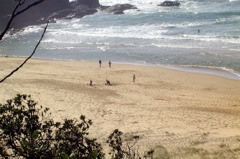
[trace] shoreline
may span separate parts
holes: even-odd
[[[211,75],[225,78],[233,80],[240,80],[240,72],[237,72],[234,70],[222,67],[206,66],[185,65],[181,65],[155,64],[151,64],[133,63],[123,62],[111,61],[112,63],[119,64],[140,66],[153,67],[157,67],[174,70],[176,71],[192,73],[196,74]],[[74,62],[96,62],[97,64],[97,61],[76,60],[53,59],[41,58],[33,57],[30,59],[51,61]],[[17,58],[22,59],[27,57],[21,56],[2,56],[4,55],[0,56],[0,57],[5,58]]]
[[[140,66],[153,67],[157,67],[174,70],[176,71],[192,73],[196,74],[211,75],[225,78],[233,80],[240,80],[240,73],[237,72],[231,69],[221,67],[205,66],[186,65],[174,65],[152,64],[148,64],[132,63],[128,63],[114,62],[117,64],[123,64]],[[88,62],[87,60],[86,62]]]

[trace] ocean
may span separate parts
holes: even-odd
[[[185,71],[201,73],[214,74],[234,79],[240,79],[240,0],[180,0],[181,7],[164,7],[156,6],[163,0],[100,0],[101,5],[113,5],[119,3],[129,3],[137,6],[140,10],[128,10],[122,15],[115,15],[99,12],[93,15],[87,16],[80,19],[62,20],[50,24],[44,38],[35,55],[34,58],[53,60],[90,61],[99,61],[97,60],[107,61],[111,60],[113,64],[117,63],[158,66],[176,69],[181,71]],[[44,25],[28,27],[12,36],[8,36],[0,45],[0,54],[2,55],[26,57],[30,54],[41,35]]]

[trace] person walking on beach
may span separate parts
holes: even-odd
[[[103,61],[99,60],[99,67],[101,67],[102,62]]]
[[[135,83],[136,77],[134,73],[133,76],[133,83]]]
[[[111,64],[112,64],[110,60],[108,63],[109,64],[109,68],[111,68]]]

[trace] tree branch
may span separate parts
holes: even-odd
[[[44,36],[48,26],[49,22],[50,21],[48,21],[45,27],[41,37],[38,42],[33,51],[31,55],[26,59],[25,60],[22,64],[15,69],[1,80],[0,79],[0,83],[4,82],[5,80],[11,76],[21,68],[30,58],[34,55],[36,51]]]
[[[24,4],[25,0],[19,0],[18,4],[16,5],[11,15],[11,17],[3,32],[0,34],[0,42],[4,36],[9,29],[12,23],[12,22],[16,16],[17,17],[20,13],[21,14],[29,9],[34,6],[38,5],[38,4],[43,2],[45,0],[39,0],[29,5],[23,9],[17,12],[17,10],[20,6]]]
[[[15,13],[19,7],[20,5],[21,7],[21,2],[19,1],[17,5],[15,7],[11,15],[10,21],[9,19],[7,26],[6,24],[6,26],[4,30],[1,34],[0,37],[0,41],[1,41],[3,37],[9,29],[12,22],[15,17],[15,15],[14,17]]]
[[[38,4],[43,2],[45,0],[39,0],[29,5],[23,9],[19,11],[14,15],[15,17],[20,14],[24,12],[34,6],[38,5]]]

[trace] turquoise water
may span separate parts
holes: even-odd
[[[134,10],[128,11],[123,15],[115,15],[100,13],[82,18],[83,19],[60,20],[50,25],[46,34],[35,56],[37,58],[57,60],[77,60],[96,61],[99,59],[112,61],[122,63],[127,63],[174,66],[201,66],[215,68],[222,68],[236,73],[240,72],[240,0],[186,0],[180,1],[182,5],[179,7],[166,8],[157,6],[160,2],[159,0],[118,0],[114,1],[110,0],[101,0],[100,4],[111,5],[118,3],[130,3],[136,5],[141,11]],[[4,42],[0,44],[0,54],[5,55],[26,56],[30,54],[37,41],[40,37],[43,26],[37,26],[29,27],[15,35],[7,38]]]

